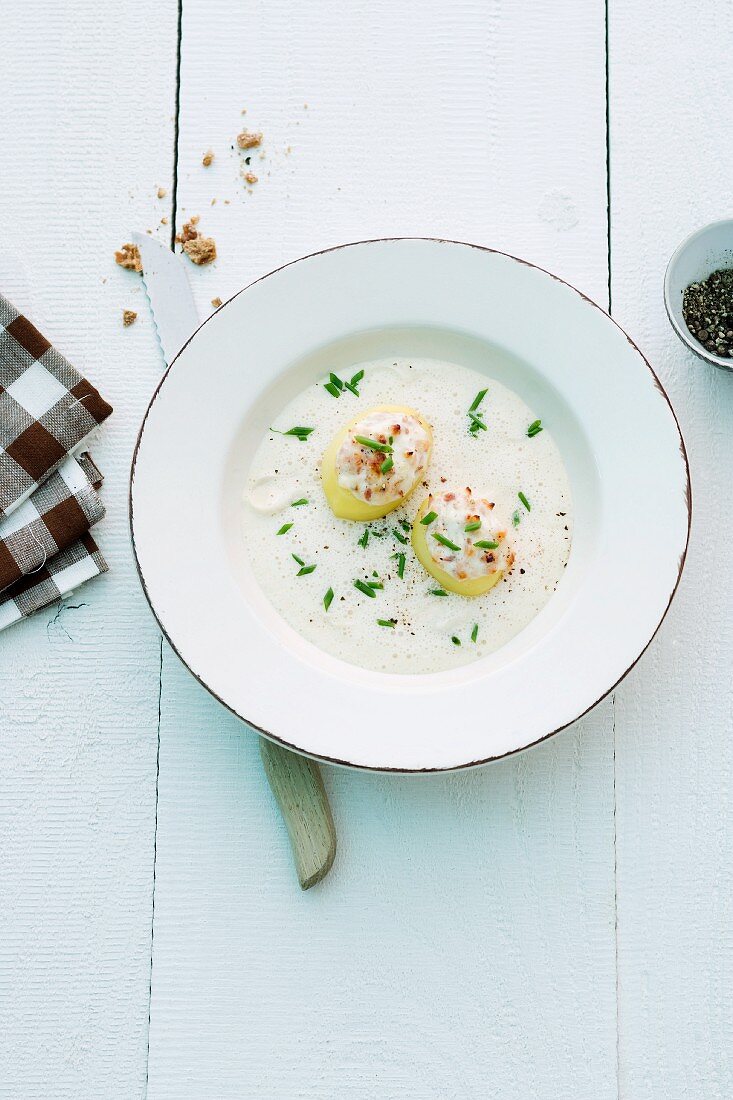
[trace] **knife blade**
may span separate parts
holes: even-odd
[[[198,314],[190,284],[182,263],[178,256],[160,241],[143,233],[133,232],[132,237],[139,250],[143,268],[142,277],[165,362],[168,367],[198,325]]]
[[[318,766],[314,761],[294,753],[275,742],[260,738],[260,749],[266,777],[285,821],[300,885],[305,891],[323,879],[332,866],[336,850],[336,834],[330,807]],[[142,276],[165,363],[168,367],[198,326],[198,315],[190,285],[181,259],[159,241],[145,234],[133,232],[133,240],[139,249],[143,269]]]

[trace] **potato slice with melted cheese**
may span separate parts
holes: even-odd
[[[425,500],[418,511],[412,526],[411,542],[417,557],[425,569],[445,590],[469,597],[481,595],[491,590],[502,578],[515,559],[506,542],[506,530],[492,518],[494,504],[486,499],[473,497],[469,488],[454,490],[446,490]],[[421,521],[429,516],[433,518],[426,524]]]
[[[381,405],[362,414],[336,434],[324,453],[321,470],[323,485],[328,504],[338,518],[367,522],[385,516],[404,502],[424,476],[429,464],[432,450],[432,430],[420,414],[411,408],[395,405]]]

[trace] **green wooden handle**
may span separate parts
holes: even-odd
[[[309,889],[324,878],[332,866],[336,850],[336,835],[332,816],[319,768],[313,761],[260,736],[260,751],[268,781],[282,813],[288,831],[300,885],[303,890]]]

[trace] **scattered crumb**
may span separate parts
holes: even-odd
[[[222,299],[217,296],[211,300],[211,305],[216,308],[220,307],[222,304]]]
[[[307,110],[308,108],[308,103],[304,103],[303,107]]]
[[[244,115],[248,114],[247,113],[247,109],[245,108],[241,110],[241,114]]]
[[[201,236],[194,226],[198,221],[198,217],[184,224],[181,234],[177,235],[176,240],[182,244],[183,250],[192,262],[197,265],[206,265],[216,260],[216,246],[213,238]]]
[[[165,197],[167,193],[166,189],[162,187],[159,187],[157,191],[157,196],[160,200],[161,199]]]
[[[129,310],[125,309],[127,310],[123,310],[123,326],[128,327],[133,324],[136,320],[138,315],[135,311]]]
[[[214,153],[210,150],[203,155],[202,162],[203,167],[209,167],[213,163],[214,157]]]
[[[200,220],[200,216],[198,215],[192,215],[190,219],[189,218],[190,224],[190,225],[194,226],[198,225],[198,224]]]
[[[165,216],[161,218],[160,224],[163,225],[167,225],[168,223],[168,218]]]
[[[231,204],[230,203],[230,200],[226,199],[228,200],[224,200],[224,204],[227,205]]]
[[[119,251],[115,251],[115,260],[117,264],[127,270],[138,272],[142,272],[142,265],[139,250],[137,246],[131,243],[125,243]]]
[[[217,200],[216,198],[212,198],[211,203],[210,205],[212,206],[216,204]]]
[[[287,146],[285,151],[286,153],[286,155],[290,155],[292,151],[292,146],[288,145],[290,146]]]
[[[246,129],[237,135],[237,144],[240,149],[248,149],[256,147],[261,144],[263,136],[262,132],[253,132]]]
[[[253,172],[249,171],[244,176],[244,180],[249,184],[254,184],[258,182],[258,178]]]
[[[146,228],[146,232],[148,235],[152,235],[153,231],[152,229],[148,228],[147,230]]]
[[[198,236],[198,232],[195,228],[195,223],[193,218],[189,221],[184,223],[180,233],[176,234],[175,240],[178,243],[184,244],[189,241],[195,240]]]

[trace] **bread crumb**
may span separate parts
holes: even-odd
[[[222,299],[217,296],[211,300],[211,305],[216,308],[220,307],[222,304]]]
[[[142,272],[142,264],[138,246],[131,243],[125,243],[119,251],[115,251],[115,262],[120,266],[127,270],[138,272]]]
[[[123,310],[123,326],[128,327],[133,324],[136,320],[138,315],[135,311],[129,310],[125,309],[127,310]]]
[[[161,218],[160,224],[163,225],[167,225],[168,223],[168,218],[164,216],[164,217]]]
[[[248,149],[256,147],[261,144],[263,136],[262,132],[253,132],[246,130],[237,135],[237,144],[240,149]]]
[[[200,220],[200,216],[198,215],[192,215],[190,219],[189,218],[190,224],[190,225],[194,226],[198,225],[198,224]]]
[[[215,205],[217,201],[218,200],[214,197],[211,201],[211,206]]]
[[[209,167],[212,163],[214,159],[214,153],[210,150],[203,155],[202,162],[203,167]]]
[[[244,180],[249,184],[254,184],[258,182],[258,177],[254,173],[250,171],[244,175]]]
[[[198,236],[194,239],[183,242],[183,250],[192,262],[197,265],[205,265],[214,261],[217,255],[215,241],[211,238]]]
[[[186,242],[194,240],[198,237],[198,232],[195,228],[195,223],[192,217],[191,221],[185,222],[180,232],[176,235],[175,239],[177,243],[185,244]]]
[[[157,197],[160,199],[166,197],[167,192],[165,188],[161,187],[159,187],[157,191]]]

